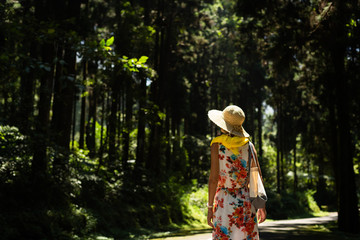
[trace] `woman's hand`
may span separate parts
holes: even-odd
[[[261,208],[259,209],[258,210],[257,215],[259,223],[261,223],[265,221],[266,219],[267,213],[265,208]]]
[[[215,229],[214,225],[213,224],[213,210],[212,208],[208,208],[208,212],[207,219],[208,225],[214,229]]]

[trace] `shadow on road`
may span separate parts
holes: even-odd
[[[260,235],[260,240],[331,240],[356,240],[360,239],[360,235],[345,234],[335,230],[330,232],[331,225],[335,226],[335,222],[337,219],[337,213],[330,213],[328,216],[302,219],[288,220],[283,220],[271,222],[266,222],[259,225]],[[174,240],[211,240],[211,234],[209,228],[201,231],[188,231],[187,233],[182,231],[177,234],[171,234],[173,237],[161,238],[159,239]]]
[[[359,239],[359,235],[351,235],[342,233],[338,231],[330,231],[328,227],[324,227],[337,221],[337,213],[330,213],[328,216],[322,217],[299,219],[291,220],[286,220],[271,222],[267,222],[259,226],[260,232],[260,240],[280,240],[284,239],[289,240],[328,240]]]

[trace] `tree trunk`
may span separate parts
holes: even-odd
[[[154,63],[155,69],[159,74],[157,78],[153,83],[151,87],[151,94],[152,100],[159,109],[161,111],[163,111],[163,95],[164,75],[166,59],[165,46],[165,29],[163,26],[164,22],[164,1],[162,0],[158,2],[158,10],[156,35],[155,50],[154,57],[155,55],[155,61]],[[160,150],[161,145],[162,127],[162,120],[157,116],[155,116],[157,123],[152,125],[150,131],[149,145],[148,156],[146,164],[146,168],[150,169],[152,173],[156,176],[160,173],[161,157],[160,159],[161,148]]]
[[[44,71],[40,79],[40,98],[38,104],[38,115],[35,128],[37,133],[35,137],[34,153],[33,158],[32,167],[32,171],[34,175],[42,175],[46,173],[47,167],[47,148],[49,140],[50,109],[53,84],[53,73],[54,69],[52,66],[50,71]],[[51,67],[53,61],[55,52],[53,45],[48,43],[42,46],[42,58],[43,62],[48,63]]]
[[[298,185],[297,166],[296,167],[297,160],[297,141],[295,138],[295,142],[293,152],[293,163],[294,179],[294,184],[293,189],[294,195],[297,191]]]
[[[72,130],[71,143],[71,148],[73,151],[74,147],[75,138],[76,130],[76,123],[77,107],[78,98],[77,95],[77,89],[75,89],[74,96],[73,103],[72,124],[73,122],[72,126]]]
[[[285,122],[283,110],[283,107],[281,107],[280,128],[280,162],[281,180],[281,190],[286,190],[286,186],[285,181],[286,181],[285,176],[285,162],[284,164],[285,158]],[[281,104],[283,104],[282,102]]]
[[[327,203],[326,198],[324,198],[324,194],[326,193],[326,180],[324,176],[325,172],[324,173],[325,165],[324,158],[321,153],[320,157],[319,155],[318,164],[318,178],[316,186],[316,190],[315,199],[318,203],[319,205],[323,205]]]
[[[72,46],[71,39],[67,39],[64,45],[64,49],[63,54],[66,65],[60,66],[60,62],[57,63],[60,73],[57,72],[57,77],[55,80],[55,90],[53,110],[53,119],[52,119],[54,134],[55,134],[54,141],[59,147],[63,154],[57,155],[54,159],[54,170],[55,174],[61,172],[67,174],[68,160],[70,140],[72,121],[72,112],[75,89],[76,67],[76,53]],[[64,5],[64,9],[56,9],[58,15],[60,20],[65,11],[67,19],[73,18],[78,19],[80,12],[80,0],[72,0],[68,2],[68,6]],[[69,23],[68,28],[75,30],[76,28],[76,23]]]
[[[145,114],[144,110],[146,102],[146,76],[141,76],[141,80],[139,94],[139,103],[138,124],[138,133],[137,138],[136,159],[136,169],[142,169],[144,166],[145,145],[145,122],[146,124]]]
[[[42,176],[46,174],[48,162],[47,157],[47,149],[49,141],[50,113],[51,100],[53,89],[53,78],[54,68],[53,61],[55,57],[55,50],[53,42],[46,42],[41,47],[41,60],[45,63],[50,67],[50,71],[42,70],[40,78],[40,86],[38,107],[38,114],[36,123],[35,128],[37,133],[34,137],[34,144],[33,148],[34,152],[31,169],[34,176]],[[36,18],[40,21],[44,21],[51,17],[50,13],[52,12],[52,6],[48,1],[45,5],[42,1],[35,1],[35,14]]]
[[[21,77],[20,90],[20,96],[19,119],[19,123],[18,123],[20,131],[25,134],[29,134],[33,121],[33,117],[34,91],[34,81],[35,83],[34,75],[34,71],[29,64],[33,64],[25,60],[23,68],[29,71],[22,71]],[[26,46],[30,48],[30,59],[35,59],[37,54],[36,51],[36,45],[33,40],[29,45],[25,44]],[[51,69],[48,70],[51,71]]]
[[[119,90],[119,81],[117,78],[116,74],[114,73],[113,81],[112,85],[111,98],[110,97],[111,102],[111,106],[109,120],[108,133],[109,139],[108,160],[108,164],[110,168],[113,168],[117,157],[116,150],[116,144],[117,122],[117,113],[119,102],[118,92]]]
[[[167,173],[171,173],[170,172],[172,168],[171,149],[172,142],[171,139],[170,120],[170,112],[169,107],[167,107],[165,123],[165,132],[167,144],[166,143],[165,155],[166,163],[165,161],[166,166],[165,166]],[[197,164],[199,163],[199,159],[197,159]]]
[[[100,138],[99,159],[99,163],[97,171],[98,172],[103,163],[104,146],[103,135],[104,127],[106,112],[105,105],[106,99],[105,95],[104,95],[101,101],[102,101],[102,108],[101,121]]]
[[[258,116],[257,114],[258,120],[258,136],[259,140],[258,145],[258,153],[259,162],[261,163],[260,166],[263,162],[262,163],[263,157],[262,140],[262,119],[263,115],[262,114],[262,103],[260,100],[258,103]]]
[[[126,112],[125,119],[125,125],[123,129],[123,146],[122,165],[124,170],[127,171],[128,169],[128,165],[127,161],[129,160],[130,137],[130,133],[132,129],[132,116],[133,112],[132,107],[133,109],[133,95],[132,82],[132,78],[128,76],[123,76],[125,80],[125,84],[126,92],[125,91],[126,99],[126,103],[125,114]]]
[[[280,123],[279,118],[280,118],[279,114],[279,110],[278,108],[277,117],[277,136],[276,147],[277,151],[276,160],[276,167],[277,185],[277,193],[281,193],[281,189],[280,168],[280,150],[281,146],[280,137]]]
[[[80,149],[84,149],[85,135],[85,131],[86,105],[86,97],[84,93],[86,93],[87,89],[83,89],[81,96],[81,114],[80,118],[79,135],[79,147]],[[88,63],[89,62],[85,61],[83,63],[83,80],[84,88],[86,87],[87,73],[87,69]]]
[[[55,83],[57,86],[55,89],[53,118],[52,120],[53,124],[54,142],[60,147],[61,155],[57,155],[54,159],[54,168],[55,172],[58,170],[67,170],[68,159],[70,139],[71,130],[72,122],[72,111],[74,95],[75,69],[75,52],[71,50],[71,46],[67,45],[65,49],[64,60],[68,64],[67,71],[67,75],[61,75],[57,78]]]
[[[96,121],[97,115],[96,117],[97,99],[96,86],[93,86],[89,91],[89,108],[88,121],[86,127],[86,139],[87,149],[89,150],[89,154],[90,158],[95,156],[96,148],[95,140],[96,130]]]
[[[345,76],[346,38],[345,26],[347,22],[345,14],[345,4],[343,1],[339,0],[336,3],[337,10],[334,21],[334,27],[333,32],[334,34],[332,52],[332,59],[334,66],[334,75],[336,99],[336,108],[337,112],[336,116],[338,129],[337,128],[338,138],[338,156],[337,160],[339,163],[338,167],[339,179],[339,200],[338,223],[339,229],[345,232],[358,233],[359,231],[359,220],[358,201],[356,193],[356,185],[353,164],[353,148],[354,144],[352,142],[349,112],[349,95],[348,80]]]

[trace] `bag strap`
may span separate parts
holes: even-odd
[[[254,150],[254,148],[253,144],[249,141],[249,163],[250,161],[249,166],[249,171],[250,173],[251,163],[251,158],[252,160],[251,156],[255,157],[254,158],[255,163],[258,168],[259,173],[262,181],[263,181],[261,169],[259,163],[257,156],[257,154],[255,154],[253,148]]]
[[[248,187],[250,180],[250,173],[252,162],[252,154],[251,143],[249,140],[248,157],[248,172],[247,176],[246,187]]]

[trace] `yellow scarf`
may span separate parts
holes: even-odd
[[[239,153],[238,148],[244,145],[249,142],[249,138],[245,137],[233,136],[233,137],[226,135],[221,135],[219,136],[214,138],[211,143],[210,146],[214,143],[219,143],[223,144],[226,148],[230,149],[235,155],[238,155]]]

